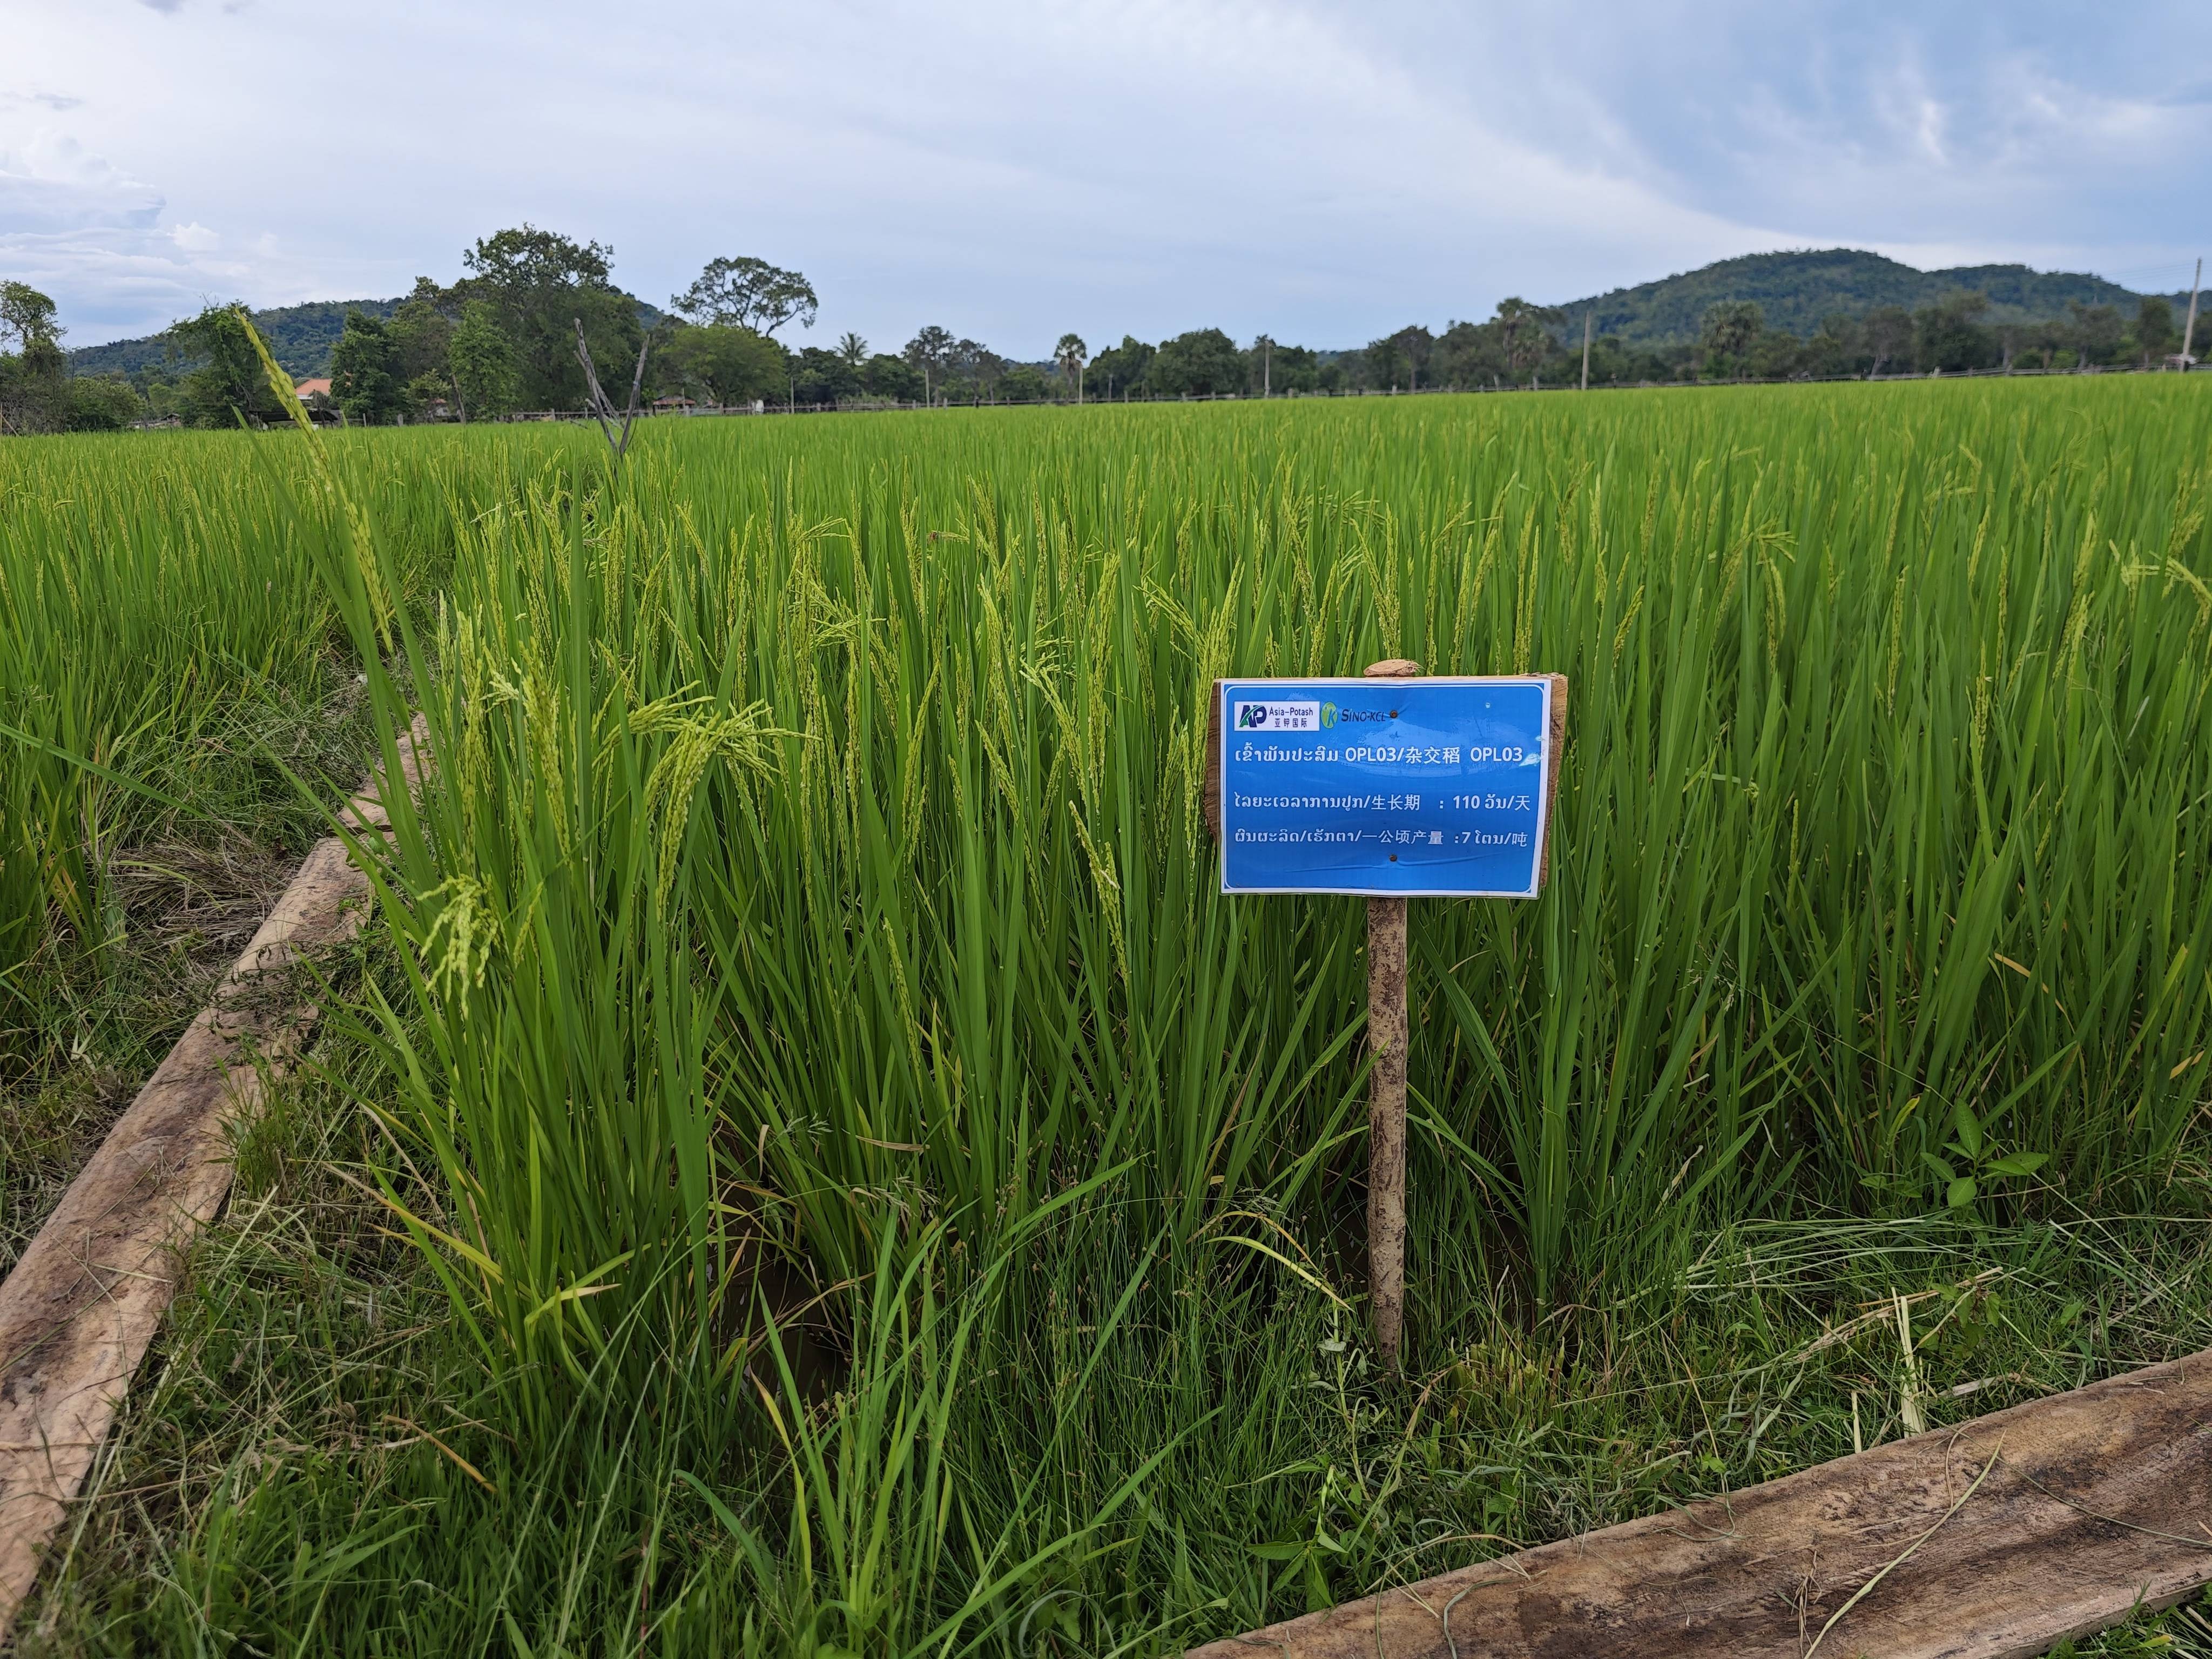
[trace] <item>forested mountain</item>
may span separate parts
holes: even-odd
[[[255,312],[252,319],[283,367],[297,379],[328,374],[331,350],[342,333],[345,313],[357,309],[376,318],[389,318],[402,302],[399,299],[315,301]],[[161,364],[166,355],[176,349],[166,333],[76,349],[70,353],[72,367],[78,374],[119,374],[127,377]]]
[[[1613,336],[1626,346],[1657,347],[1698,342],[1709,307],[1725,301],[1752,301],[1759,305],[1766,329],[1810,337],[1830,316],[1859,318],[1877,308],[1896,306],[1912,312],[1939,304],[1948,296],[1978,292],[1990,302],[1982,318],[1989,325],[2045,322],[2067,317],[2071,305],[2112,305],[2132,314],[2142,295],[2094,274],[2038,272],[2021,264],[1984,265],[1924,271],[1869,251],[1840,249],[1748,254],[1635,287],[1616,289],[1565,304],[1563,331],[1579,342],[1583,312],[1594,310],[1594,333]],[[2165,297],[2185,309],[2186,290]]]

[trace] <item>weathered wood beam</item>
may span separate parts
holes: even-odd
[[[2119,1621],[2136,1607],[2172,1605],[2212,1579],[2212,1352],[2165,1364],[1856,1454],[1761,1486],[1486,1562],[1194,1650],[1191,1659],[1248,1659],[1266,1650],[1291,1659],[1650,1659],[1723,1654],[1739,1659],[2022,1659]]]
[[[352,937],[362,927],[370,884],[337,836],[318,842],[215,994],[108,1133],[0,1287],[0,1644],[35,1581],[43,1552],[92,1466],[175,1291],[179,1256],[220,1209],[230,1186],[228,1127],[257,1108],[268,1075],[280,1074],[303,1048],[319,1013],[290,970],[304,958]],[[386,827],[380,782],[373,779],[342,815],[356,834]],[[404,782],[415,787],[424,730],[419,720],[398,746]]]

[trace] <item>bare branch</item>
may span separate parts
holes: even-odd
[[[639,414],[642,378],[650,343],[649,332],[642,337],[633,377],[629,402],[623,421],[621,442],[616,453],[618,461],[626,453],[633,422]]]
[[[634,422],[641,412],[640,402],[643,374],[650,344],[649,334],[641,342],[626,407],[618,412],[607,397],[599,379],[580,319],[574,319],[577,356],[587,381],[587,407],[598,422],[618,467],[624,458]],[[618,434],[615,422],[620,421]]]

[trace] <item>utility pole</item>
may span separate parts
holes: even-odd
[[[2185,372],[2189,366],[2192,349],[2194,324],[2197,314],[2198,297],[2201,283],[2203,261],[2201,256],[2197,262],[2182,349],[2182,368]]]
[[[1592,312],[1586,308],[1584,335],[1583,347],[1581,390],[1586,392],[1588,388],[1592,325]]]
[[[1262,336],[1263,348],[1263,400],[1271,396],[1271,364],[1272,340],[1269,337]]]

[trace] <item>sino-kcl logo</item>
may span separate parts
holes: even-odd
[[[1337,723],[1338,716],[1337,706],[1333,702],[1325,702],[1321,705],[1320,718],[1322,726],[1326,728],[1333,727]]]

